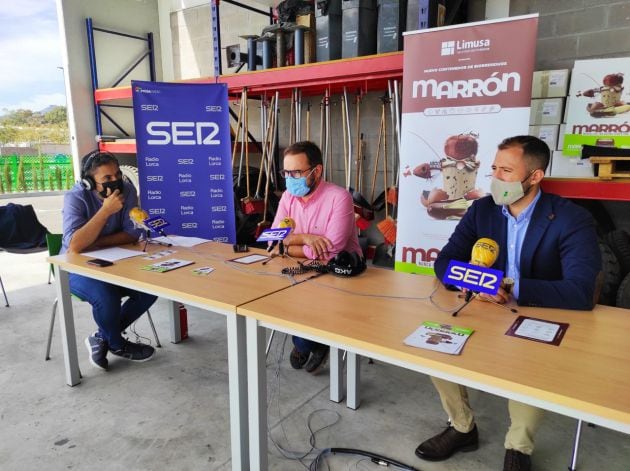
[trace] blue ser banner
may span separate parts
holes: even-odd
[[[222,242],[236,243],[231,157],[231,143],[227,94],[227,87],[223,84],[191,84],[132,81],[132,93],[142,208],[151,216],[159,216],[171,223],[167,232],[178,235],[200,237]]]

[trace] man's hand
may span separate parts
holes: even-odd
[[[496,302],[500,304],[505,304],[510,300],[511,296],[507,291],[502,288],[499,288],[498,292],[493,296],[483,293],[479,293],[479,298],[483,300],[490,300]]]
[[[304,234],[303,239],[304,245],[308,245],[313,251],[316,255],[318,259],[325,259],[330,250],[334,247],[331,241],[327,238],[323,236],[316,235],[310,234]]]
[[[124,204],[124,197],[118,189],[111,193],[111,189],[107,188],[108,195],[103,201],[103,205],[101,209],[108,217],[118,212],[123,208]]]

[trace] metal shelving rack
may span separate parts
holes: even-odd
[[[130,136],[102,107],[125,108],[131,108],[131,106],[123,104],[104,103],[105,100],[97,100],[96,93],[99,88],[98,72],[94,36],[94,32],[101,32],[127,38],[146,42],[147,47],[137,59],[134,63],[121,73],[111,86],[113,90],[139,65],[146,59],[149,61],[149,80],[154,82],[156,77],[155,70],[154,52],[153,33],[149,32],[146,37],[138,36],[97,27],[93,25],[92,18],[86,18],[86,24],[87,36],[90,67],[92,88],[94,95],[94,110],[97,135],[102,135],[102,117],[104,117],[114,125],[124,136]]]
[[[388,80],[402,80],[403,68],[403,53],[393,53],[271,69],[187,80],[188,83],[225,83],[228,87],[228,93],[232,99],[238,99],[243,88],[247,86],[249,97],[259,96],[279,90],[282,97],[290,96],[292,88],[300,88],[304,96],[323,94],[326,89],[332,94],[341,92],[344,88],[361,90],[365,92],[386,89]],[[570,198],[626,201],[630,201],[630,180],[603,181],[596,179],[576,179],[546,178],[543,182],[543,190]],[[131,100],[131,86],[100,89],[94,88],[95,109],[99,110],[104,103],[115,100]],[[101,142],[98,146],[103,150],[119,153],[136,153],[135,139],[120,139],[114,142]],[[242,7],[238,2],[222,0]],[[218,4],[218,0],[212,0],[212,4]],[[218,5],[216,18],[218,23]],[[215,64],[220,63],[215,57]]]

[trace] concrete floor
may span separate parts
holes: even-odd
[[[163,346],[152,361],[137,365],[112,358],[109,372],[96,371],[89,363],[82,339],[95,329],[87,303],[75,302],[75,320],[83,382],[74,388],[66,387],[57,323],[50,361],[44,362],[45,344],[55,287],[47,284],[46,254],[17,255],[0,253],[0,272],[12,307],[0,309],[0,470],[166,470],[230,470],[226,325],[223,317],[188,308],[190,338],[178,345],[170,344],[165,302],[159,300],[152,312]],[[312,414],[311,425],[315,430],[339,418],[335,424],[316,434],[316,448],[337,447],[356,448],[386,455],[425,471],[440,470],[502,470],[504,434],[508,423],[506,400],[473,390],[471,400],[476,411],[481,441],[478,452],[459,454],[442,463],[421,462],[413,452],[418,443],[440,431],[446,419],[428,377],[379,363],[361,365],[363,403],[357,412],[328,401],[328,370],[315,377],[288,367],[289,341],[283,349],[283,336],[277,336],[268,361],[270,437],[291,454],[300,455],[310,450],[307,418]],[[584,429],[578,470],[630,470],[630,437],[599,427]],[[533,459],[534,470],[567,470],[576,421],[549,412],[537,436],[538,446]],[[61,230],[60,208],[63,197],[58,196],[12,199],[19,204],[33,204],[42,223],[54,232]],[[328,470],[375,470],[379,467],[360,457],[337,456],[327,459]],[[292,470],[306,469],[299,461],[286,459],[270,441],[269,469]],[[145,317],[138,322],[137,330],[141,335],[151,336]]]

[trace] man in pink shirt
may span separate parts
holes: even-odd
[[[323,163],[320,149],[313,142],[303,141],[293,144],[284,151],[284,174],[287,191],[282,195],[272,227],[278,227],[281,220],[287,217],[295,221],[295,227],[284,240],[285,251],[291,256],[328,261],[343,250],[363,256],[356,231],[352,197],[348,191],[334,184],[323,180]],[[295,336],[293,340],[294,346],[290,356],[290,362],[293,368],[298,369],[304,368],[307,372],[316,373],[324,366],[329,350],[328,346]]]

